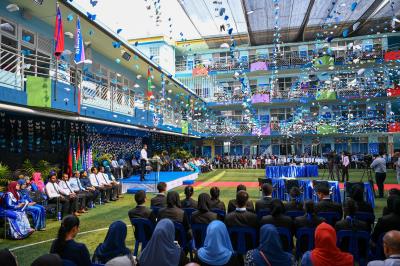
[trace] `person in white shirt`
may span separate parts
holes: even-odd
[[[343,152],[342,155],[342,180],[341,180],[343,183],[346,176],[346,182],[350,181],[349,180],[349,172],[350,158],[348,153],[347,152]]]
[[[115,180],[114,176],[110,173],[106,173],[105,168],[106,167],[100,166],[98,176],[102,177],[99,179],[103,179],[106,185],[111,187],[112,194],[111,195],[111,201],[116,201],[118,198],[118,193],[120,189],[120,183]],[[121,192],[122,190],[122,185],[121,187]]]
[[[73,176],[69,178],[69,183],[73,191],[77,194],[84,194],[86,203],[85,206],[84,205],[86,212],[91,206],[91,204],[90,203],[95,201],[96,197],[95,193],[91,192],[89,188],[85,188],[82,184],[80,178],[81,173],[79,171],[75,171]]]
[[[85,194],[80,192],[79,190],[77,191],[74,190],[73,185],[72,186],[68,174],[63,173],[62,179],[59,183],[60,188],[70,196],[78,198],[78,203],[79,207],[78,209],[78,213],[84,213],[88,212],[83,208],[85,208],[87,199]]]
[[[147,144],[144,144],[142,149],[140,153],[140,160],[141,172],[140,181],[145,181],[146,165],[148,161],[147,152]]]
[[[109,202],[108,198],[110,197],[111,193],[111,189],[109,186],[105,186],[104,184],[104,180],[98,176],[98,172],[96,167],[92,167],[91,169],[91,173],[89,176],[90,183],[97,189],[100,191],[100,198],[102,202],[107,203]]]
[[[47,195],[49,198],[49,203],[61,204],[62,211],[63,217],[67,215],[72,213],[77,216],[81,216],[80,215],[76,210],[78,209],[78,199],[75,197],[71,196],[67,193],[58,185],[57,181],[58,181],[55,173],[50,176],[49,181],[46,185],[45,187],[45,191]]]
[[[118,163],[117,159],[115,155],[113,155],[111,163],[112,170],[113,174],[117,176],[118,178],[121,174],[119,173],[121,172],[120,169],[120,165]]]

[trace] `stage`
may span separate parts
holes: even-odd
[[[146,190],[146,192],[158,192],[156,186],[158,182],[165,182],[167,185],[167,191],[177,187],[181,186],[185,180],[194,180],[198,178],[198,172],[159,172],[159,177],[157,181],[157,172],[151,172],[150,174],[146,174],[146,181],[140,181],[140,175],[135,175],[128,178],[122,179],[122,193],[126,193],[127,189],[132,188],[142,188]]]

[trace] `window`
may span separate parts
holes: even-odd
[[[158,64],[159,64],[160,48],[158,47],[150,47],[149,50],[149,56],[152,57],[152,61]]]
[[[21,31],[21,35],[20,37],[22,41],[25,45],[30,45],[34,46],[36,41],[36,38],[34,33],[25,29],[22,29]]]
[[[279,90],[290,90],[290,89],[292,85],[292,79],[291,77],[287,77],[285,78],[278,78],[278,86]]]
[[[16,24],[13,23],[7,20],[2,18],[0,21],[0,27],[1,31],[14,37],[16,37],[17,33],[17,28]]]

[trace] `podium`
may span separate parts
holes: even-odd
[[[160,158],[156,159],[148,159],[148,163],[151,168],[149,171],[149,174],[145,174],[145,179],[151,181],[155,180],[154,181],[154,184],[153,193],[157,193],[158,192],[157,187],[158,181],[159,183],[160,176],[161,162],[162,162]],[[146,168],[147,168],[147,164],[146,163]],[[147,173],[147,169],[146,170]],[[155,168],[155,172],[154,170]]]

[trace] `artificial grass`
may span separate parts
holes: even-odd
[[[127,246],[132,249],[134,241],[132,228],[127,215],[128,211],[135,206],[134,200],[132,195],[125,195],[119,201],[100,206],[89,211],[89,213],[80,216],[80,231],[85,232],[90,230],[105,229],[89,233],[84,233],[77,236],[76,241],[85,243],[91,253],[92,254],[99,243],[103,241],[107,232],[107,228],[113,221],[122,220],[128,225],[128,235],[126,241]],[[218,169],[212,172],[200,175],[197,181],[207,181],[222,182],[226,181],[243,182],[247,181],[254,182],[258,182],[257,178],[265,177],[265,169]],[[0,240],[0,249],[5,248],[11,249],[55,238],[59,227],[60,223],[52,219],[48,219],[47,224],[46,231],[36,232],[28,238],[23,240]],[[33,260],[43,254],[48,253],[52,241],[13,250],[14,254],[16,255],[21,266],[29,266]],[[230,199],[234,198],[236,193],[236,187],[223,187],[221,191],[220,199],[227,205]],[[380,218],[383,208],[386,204],[386,199],[376,199],[375,215]],[[362,170],[350,170],[350,181],[359,181],[362,175]],[[253,201],[257,200],[260,194],[258,188],[248,188],[248,193]],[[208,193],[212,183],[205,187],[201,186],[195,188],[195,192],[194,199],[202,192]],[[396,183],[395,172],[389,169],[385,184]],[[183,196],[183,192],[184,186],[175,189]],[[149,193],[147,205],[149,205],[151,195]],[[323,171],[320,170],[321,177]],[[327,177],[327,173],[325,173],[325,178]]]

